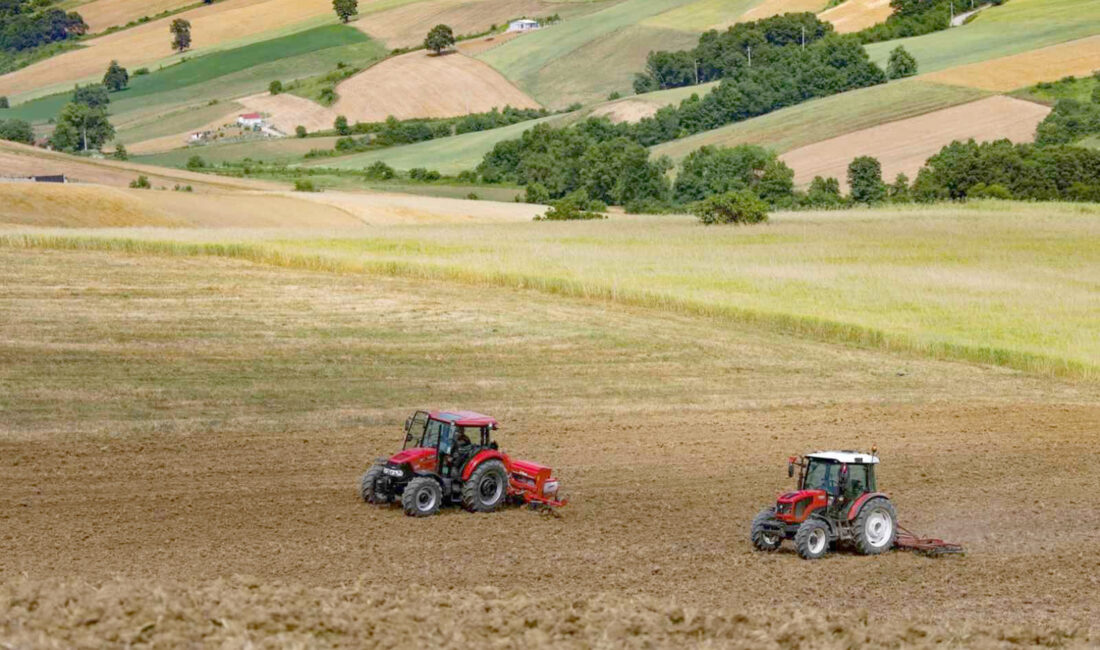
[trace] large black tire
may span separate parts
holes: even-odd
[[[503,463],[499,460],[493,459],[482,462],[474,471],[462,487],[462,500],[464,508],[472,512],[491,512],[499,508],[506,500],[508,489],[508,474]]]
[[[763,510],[757,514],[752,523],[751,530],[751,540],[754,547],[760,551],[771,552],[779,549],[783,540],[783,536],[768,532],[765,528],[765,524],[774,520],[775,511],[774,506]]]
[[[375,489],[377,479],[381,477],[383,473],[383,466],[376,463],[365,472],[360,480],[360,495],[364,502],[373,504],[386,503],[390,499],[377,493]]]
[[[811,517],[802,523],[795,534],[795,544],[799,555],[804,559],[819,559],[827,553],[829,545],[828,525],[819,519]]]
[[[863,505],[853,524],[853,534],[857,551],[864,555],[876,555],[890,550],[895,544],[898,532],[896,511],[891,502],[885,498],[874,498]]]
[[[443,497],[442,488],[436,480],[430,477],[423,476],[412,479],[406,487],[401,498],[403,510],[407,516],[424,517],[436,514],[442,505]]]

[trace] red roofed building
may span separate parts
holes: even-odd
[[[242,128],[255,128],[264,126],[264,121],[263,116],[259,113],[248,113],[239,115],[237,122]]]

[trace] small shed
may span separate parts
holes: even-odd
[[[540,28],[540,24],[537,20],[523,18],[525,19],[521,19],[510,22],[507,32],[526,32],[536,30]]]
[[[237,122],[239,126],[251,129],[264,126],[264,121],[263,116],[259,113],[247,113],[239,115]]]

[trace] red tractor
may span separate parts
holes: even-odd
[[[784,539],[793,539],[799,555],[807,560],[820,558],[837,542],[852,544],[859,553],[869,555],[882,553],[892,548],[897,541],[899,528],[894,507],[886,495],[876,491],[875,467],[879,461],[873,449],[871,454],[851,451],[820,452],[789,459],[788,475],[793,477],[798,466],[798,490],[779,495],[775,506],[761,511],[752,522],[751,541],[759,551],[776,551]]]
[[[388,459],[378,459],[361,478],[360,493],[365,502],[386,505],[399,499],[406,515],[420,517],[433,515],[445,504],[460,503],[470,512],[492,512],[508,501],[549,506],[562,506],[566,501],[558,496],[558,480],[552,477],[550,468],[530,462],[513,459],[499,450],[490,434],[499,427],[495,418],[469,411],[445,412],[418,411],[405,422],[405,437],[402,451]]]

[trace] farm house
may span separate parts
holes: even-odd
[[[244,128],[262,128],[264,125],[264,121],[263,116],[259,113],[247,113],[239,116],[237,121],[238,125]]]
[[[536,30],[540,28],[540,25],[538,21],[524,18],[510,22],[507,32],[524,32]]]

